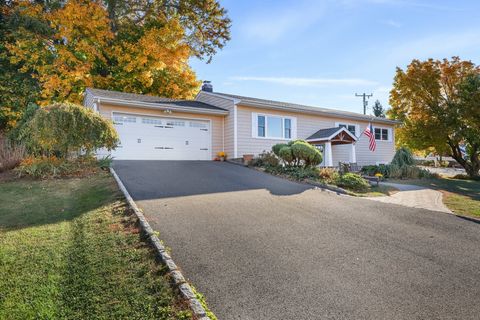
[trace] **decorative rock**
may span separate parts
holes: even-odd
[[[174,260],[169,259],[164,262],[167,267],[170,270],[168,271],[173,271],[178,270],[177,266],[176,265],[173,261]]]
[[[171,256],[165,251],[161,252],[161,259],[164,261],[168,260],[172,260]]]
[[[196,297],[191,288],[188,284],[184,283],[179,286],[179,289],[182,295],[183,296],[187,299],[195,299]]]
[[[206,316],[206,312],[199,301],[196,299],[190,299],[189,302],[190,307],[194,313],[196,315],[202,317]],[[208,320],[208,317],[207,318]]]
[[[161,243],[160,241],[156,236],[151,238],[151,242],[157,252],[160,254],[165,251],[165,248]]]
[[[179,285],[186,282],[186,281],[181,272],[177,271],[172,271],[171,274],[170,274],[175,284],[175,285]]]

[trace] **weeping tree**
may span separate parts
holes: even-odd
[[[46,155],[55,155],[64,158],[82,153],[90,154],[97,149],[104,148],[108,150],[114,149],[119,141],[117,133],[111,121],[107,120],[90,109],[78,105],[66,103],[62,104],[58,103],[42,108],[37,108],[34,114],[29,121],[25,123],[22,134],[23,140],[32,153]]]

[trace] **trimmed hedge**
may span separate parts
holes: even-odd
[[[346,173],[338,178],[337,181],[337,185],[341,187],[355,191],[363,192],[369,190],[370,186],[369,182],[367,181],[359,175],[354,173]]]
[[[301,166],[305,168],[318,166],[322,161],[322,155],[319,150],[312,145],[307,142],[303,140],[294,140],[296,141],[291,141],[287,144],[282,144],[284,143],[274,145],[272,148],[273,153],[282,160],[283,160],[286,165],[291,166]]]

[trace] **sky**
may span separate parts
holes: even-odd
[[[480,65],[480,1],[388,0],[300,0],[294,1],[278,0],[274,1],[220,0],[232,20],[231,39],[222,50],[217,53],[209,64],[195,58],[190,62],[199,79],[212,81],[214,91],[363,113],[362,98],[355,97],[355,93],[373,93],[369,106],[377,99],[386,107],[396,67],[405,68],[412,59],[441,59],[456,56]]]

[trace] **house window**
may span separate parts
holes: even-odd
[[[142,123],[146,124],[161,125],[162,123],[163,122],[159,119],[149,118],[142,118]]]
[[[339,127],[343,127],[347,129],[349,131],[355,136],[356,136],[356,125],[343,123],[339,123],[338,126]]]
[[[389,129],[383,128],[374,128],[375,135],[375,139],[378,140],[385,141],[389,141]]]
[[[256,134],[260,137],[265,137],[265,116],[258,116],[258,134]]]
[[[291,119],[285,118],[284,121],[284,138],[289,139],[291,138]]]
[[[118,124],[121,123],[134,123],[136,122],[136,118],[135,116],[121,115],[117,115],[119,114],[115,115],[114,114],[113,119],[114,123]]]
[[[256,118],[254,116],[254,121],[256,120],[256,126],[257,130],[254,134],[254,136],[263,138],[280,139],[291,139],[294,134],[293,131],[293,118],[289,118],[285,117],[269,115],[256,115]]]
[[[267,127],[267,136],[271,138],[283,138],[282,127],[282,118],[280,117],[276,117],[269,116],[267,119],[268,126]]]
[[[169,126],[181,126],[181,127],[185,126],[185,122],[183,121],[170,120],[168,121],[167,121],[166,125]]]
[[[198,122],[190,121],[190,127],[199,128],[207,128],[207,124],[202,122]]]

